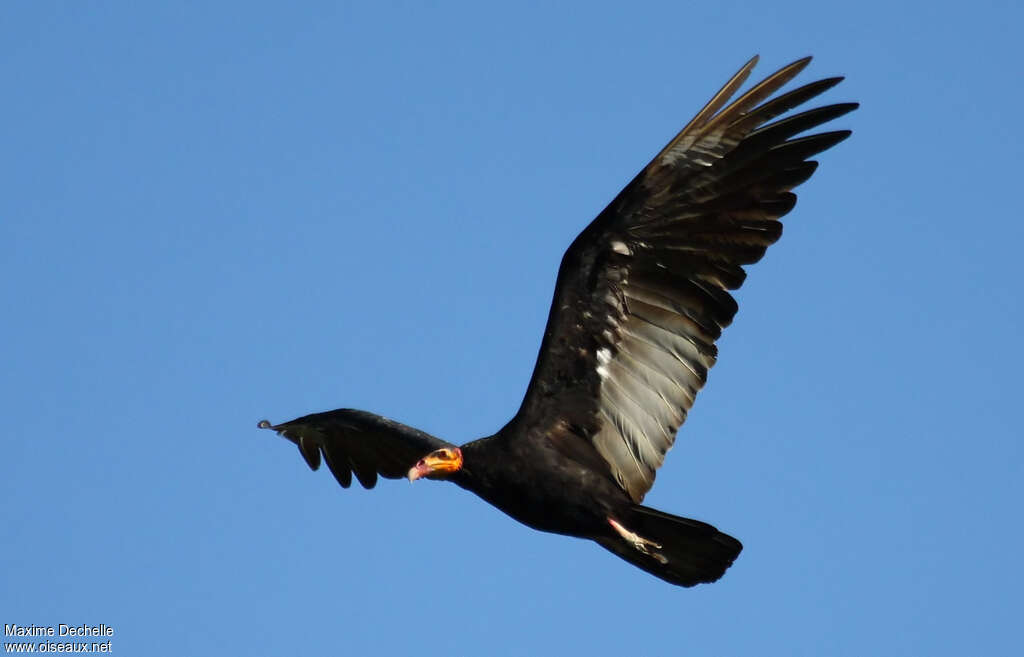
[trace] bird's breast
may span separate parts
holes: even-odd
[[[553,449],[528,451],[524,454],[509,453],[487,464],[496,467],[475,468],[467,462],[470,479],[457,482],[518,521],[537,530],[585,538],[594,538],[607,532],[607,517],[614,514],[616,509],[631,504],[624,492],[607,477],[583,465],[568,459]]]

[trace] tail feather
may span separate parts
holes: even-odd
[[[636,504],[625,517],[615,518],[622,526],[653,545],[641,548],[617,533],[597,539],[599,544],[634,565],[670,583],[686,587],[717,581],[735,560],[742,549],[742,543],[706,523],[676,516]]]

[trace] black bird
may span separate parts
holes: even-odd
[[[519,521],[538,530],[591,539],[632,564],[668,582],[686,587],[718,580],[741,552],[742,543],[705,523],[665,513],[640,505],[717,357],[716,340],[738,310],[730,291],[740,287],[746,275],[742,266],[757,262],[783,232],[779,219],[796,205],[792,189],[809,179],[818,166],[811,158],[850,136],[848,130],[798,135],[856,109],[856,103],[831,104],[774,120],[839,83],[841,76],[817,81],[780,95],[773,95],[811,62],[808,56],[781,69],[727,105],[758,61],[755,55],[575,239],[562,258],[550,312],[535,370],[518,413],[497,433],[459,447],[415,429],[365,411],[343,409],[308,415],[282,424],[258,423],[297,444],[307,464],[315,471],[323,458],[341,486],[350,487],[353,474],[365,488],[373,488],[378,478],[445,479],[467,489]]]

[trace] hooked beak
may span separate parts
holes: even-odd
[[[429,454],[420,460],[408,471],[407,476],[411,482],[424,477],[435,478],[442,478],[461,469],[462,465],[462,454],[460,448],[443,448]]]

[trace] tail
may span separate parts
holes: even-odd
[[[614,531],[608,536],[597,539],[598,543],[625,560],[659,578],[676,585],[686,587],[717,581],[735,560],[742,549],[742,544],[737,540],[700,521],[675,516],[636,504],[625,516],[609,519]]]

